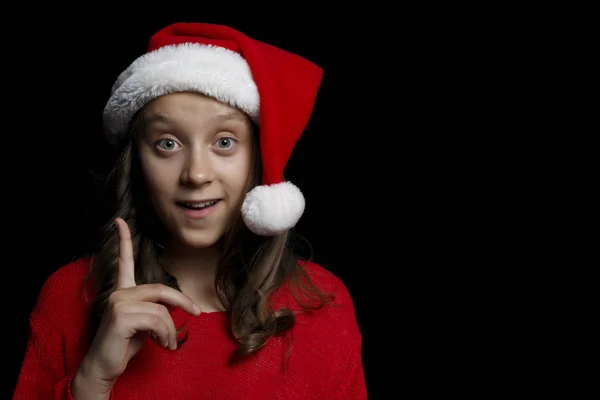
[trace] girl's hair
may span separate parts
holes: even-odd
[[[270,337],[285,332],[293,326],[295,319],[293,311],[285,308],[275,310],[270,307],[269,296],[287,281],[296,300],[305,311],[317,309],[332,301],[332,296],[319,290],[312,282],[294,250],[296,236],[291,231],[277,236],[267,237],[255,235],[245,225],[239,212],[232,221],[230,228],[218,244],[222,252],[216,270],[215,288],[230,317],[230,327],[239,344],[229,361],[234,362],[259,350]],[[140,117],[136,116],[119,147],[116,161],[107,178],[107,188],[111,196],[108,212],[109,216],[101,231],[98,245],[92,257],[92,268],[87,278],[94,293],[90,325],[93,333],[97,331],[108,297],[115,289],[118,264],[119,238],[113,219],[119,217],[125,220],[129,226],[133,243],[136,284],[160,283],[179,289],[177,282],[159,263],[159,257],[168,234],[164,226],[155,213],[147,196],[141,171],[135,138],[137,134]],[[253,149],[253,167],[247,185],[246,192],[260,183],[261,176],[261,165],[258,141],[258,130],[255,126]]]

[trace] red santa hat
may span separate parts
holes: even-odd
[[[203,23],[175,23],[156,32],[149,40],[147,51],[122,72],[113,86],[110,97],[104,111],[104,125],[109,140],[117,139],[124,134],[134,114],[151,100],[169,93],[185,91],[197,91],[244,111],[259,127],[259,139],[263,168],[262,183],[248,192],[242,206],[242,216],[248,228],[257,234],[266,236],[275,235],[295,226],[305,210],[305,199],[299,188],[283,178],[283,173],[294,148],[309,120],[323,75],[322,69],[306,59],[252,38],[230,27]]]

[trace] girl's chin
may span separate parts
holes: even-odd
[[[189,249],[201,249],[213,247],[217,244],[221,236],[217,231],[206,229],[182,229],[177,236],[177,247]]]

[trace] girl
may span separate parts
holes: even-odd
[[[106,225],[97,253],[62,267],[46,280],[30,319],[30,336],[14,399],[253,399],[365,399],[366,391],[361,356],[361,339],[350,295],[341,281],[322,267],[293,255],[290,231],[304,212],[305,200],[299,188],[283,179],[283,169],[311,114],[323,71],[308,60],[261,42],[225,26],[196,23],[178,23],[163,28],[150,38],[147,53],[138,58],[118,77],[104,112],[106,137],[119,149],[119,157],[112,175],[115,193],[114,215]]]

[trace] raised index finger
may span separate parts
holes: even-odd
[[[119,249],[118,272],[116,286],[117,289],[127,288],[136,286],[134,268],[133,246],[132,243],[130,230],[126,222],[120,218],[116,218],[115,223],[117,226],[119,238]]]

